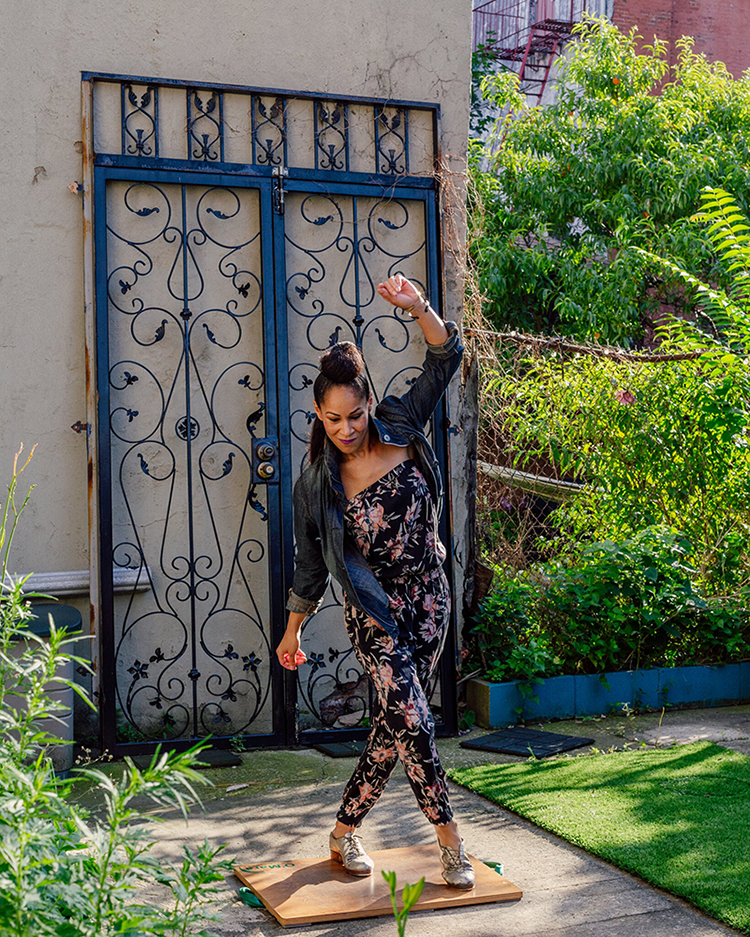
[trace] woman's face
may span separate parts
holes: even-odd
[[[346,385],[339,385],[330,388],[323,401],[322,406],[315,403],[315,412],[323,424],[326,434],[336,448],[344,454],[351,454],[356,452],[367,443],[369,432],[369,412],[373,398],[360,397],[354,389]]]

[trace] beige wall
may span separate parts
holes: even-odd
[[[441,150],[459,171],[466,145],[471,33],[469,0],[351,0],[334,5],[320,0],[255,0],[251,4],[228,0],[205,3],[129,0],[35,0],[34,4],[4,3],[2,63],[6,159],[0,165],[0,221],[3,225],[0,286],[3,405],[0,411],[0,483],[7,477],[17,445],[38,443],[38,451],[24,478],[38,485],[19,535],[13,566],[20,572],[82,569],[88,566],[87,467],[85,435],[75,435],[70,424],[86,420],[82,227],[81,197],[68,191],[69,182],[81,179],[80,71],[84,70],[439,102],[443,106]],[[460,315],[460,282],[449,260],[446,266],[447,313]],[[464,524],[462,442],[458,436],[454,454],[458,488],[457,525]]]

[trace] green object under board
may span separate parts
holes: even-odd
[[[247,887],[241,887],[239,890],[240,897],[244,904],[251,907],[262,908],[264,903]]]

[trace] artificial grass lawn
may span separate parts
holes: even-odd
[[[750,933],[750,758],[705,741],[656,751],[633,751],[503,765],[489,765],[450,770],[449,776],[455,781],[639,877],[684,898],[732,927]]]

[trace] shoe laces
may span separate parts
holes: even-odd
[[[343,847],[346,851],[348,857],[357,857],[366,855],[359,836],[355,833],[350,831],[344,835],[341,842]]]
[[[458,851],[448,846],[441,846],[443,862],[444,867],[448,870],[459,870],[465,867],[469,862],[463,850],[463,846],[461,844]]]

